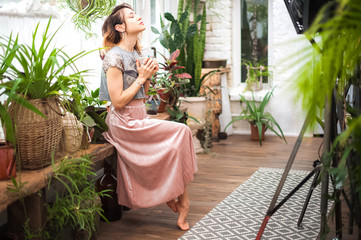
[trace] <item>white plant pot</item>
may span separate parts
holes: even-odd
[[[181,101],[181,107],[183,107],[187,108],[188,115],[193,117],[197,119],[199,122],[198,124],[195,120],[189,118],[187,121],[187,124],[190,128],[192,132],[192,136],[195,150],[196,153],[200,153],[204,152],[200,142],[196,136],[198,130],[203,128],[206,122],[206,117],[207,105],[206,98],[204,97],[182,97],[178,99]]]
[[[195,118],[200,122],[198,123],[194,120],[189,118],[187,121],[188,126],[192,129],[190,130],[197,129],[202,129],[206,122],[206,116],[207,106],[206,97],[180,97],[179,99],[181,102],[181,106],[187,108],[188,115]]]

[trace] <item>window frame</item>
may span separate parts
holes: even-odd
[[[241,82],[241,9],[241,1],[237,0],[233,0],[233,11],[232,16],[233,14],[232,23],[233,27],[232,28],[232,76],[232,88],[236,88],[242,87],[240,88],[244,89],[247,83]],[[272,51],[273,51],[272,36],[273,28],[271,19],[272,15],[272,0],[268,0],[268,43],[268,66],[271,67],[273,66]],[[273,74],[271,69],[269,78],[267,83],[263,83],[263,88],[267,89],[271,88],[272,84]]]

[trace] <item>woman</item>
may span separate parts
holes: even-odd
[[[174,122],[151,119],[147,116],[144,101],[145,94],[148,90],[150,83],[148,79],[159,70],[157,60],[147,57],[142,65],[136,59],[140,57],[139,34],[146,29],[141,19],[127,3],[117,6],[103,24],[104,45],[109,50],[104,57],[100,94],[101,100],[111,101],[111,105],[106,119],[109,129],[104,135],[107,141],[116,147],[118,159],[117,164],[117,177],[118,181],[117,192],[119,204],[135,209],[149,207],[165,203],[175,212],[179,214],[177,224],[180,229],[188,230],[189,226],[186,220],[189,208],[189,201],[187,189],[187,184],[194,179],[193,175],[197,170],[197,164],[190,130],[186,125]]]

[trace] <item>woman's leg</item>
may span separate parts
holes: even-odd
[[[188,230],[189,230],[189,225],[186,221],[186,218],[188,214],[189,208],[189,200],[187,186],[185,186],[184,189],[184,193],[178,197],[178,201],[176,203],[176,208],[178,212],[179,216],[178,219],[177,224],[180,229],[185,231]]]
[[[174,199],[172,200],[167,202],[168,207],[170,207],[174,212],[178,212],[176,205],[176,201]]]

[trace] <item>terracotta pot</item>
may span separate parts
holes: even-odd
[[[259,135],[257,126],[254,124],[250,124],[251,130],[251,135],[250,139],[255,141],[259,141]],[[264,140],[265,138],[265,126],[266,125],[262,124],[262,139],[260,140]]]
[[[3,145],[1,146],[0,147],[0,180],[8,180],[12,178],[10,177],[15,177],[16,175],[15,159],[14,154],[14,149],[11,147],[7,145]]]
[[[163,92],[167,90],[165,89],[158,89],[157,91],[159,95],[162,100],[161,99],[160,104],[158,109],[158,113],[160,113],[164,112],[169,99],[169,91],[165,93]]]

